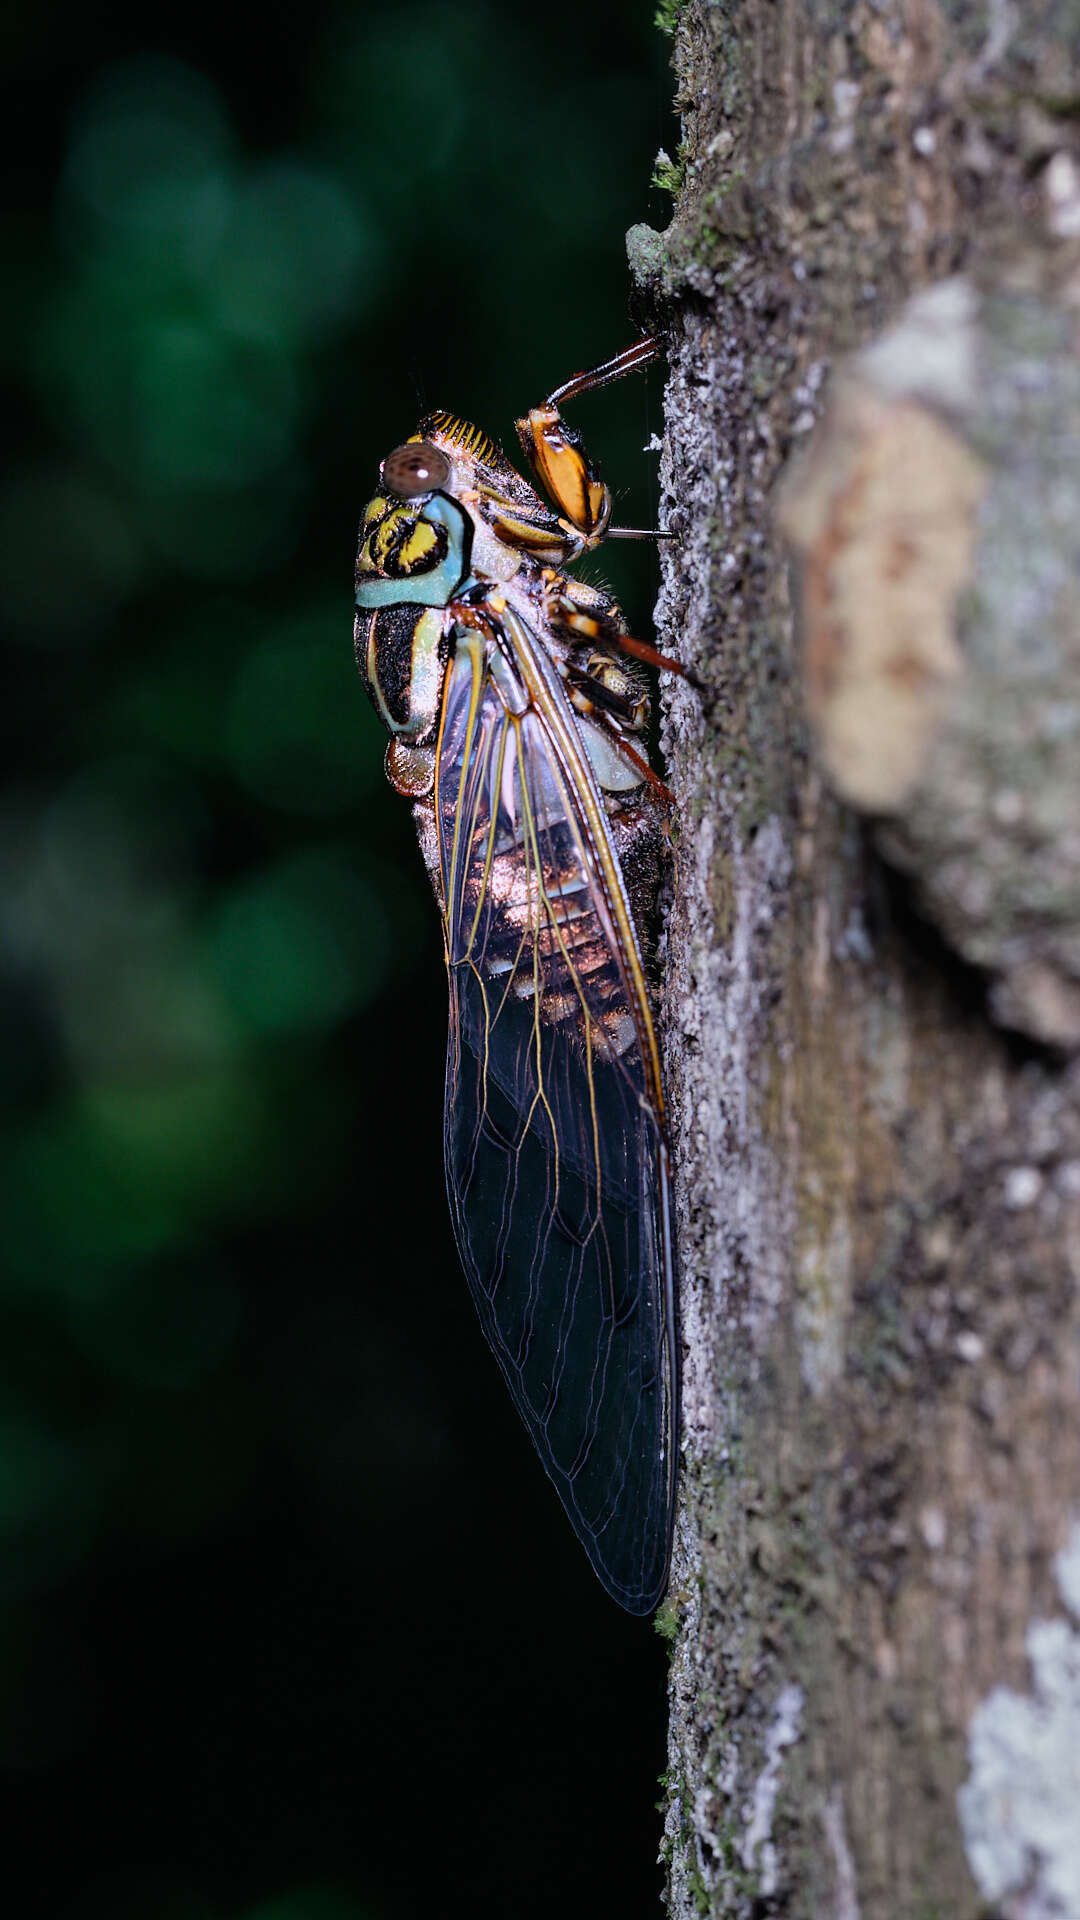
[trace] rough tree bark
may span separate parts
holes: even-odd
[[[680,806],[664,1008],[678,1158],[685,1345],[685,1484],[670,1605],[672,1725],[666,1841],[675,1916],[1080,1916],[1080,13],[1075,0],[722,0],[690,0],[673,22],[684,144],[670,170],[676,216],[665,234],[635,228],[628,243],[643,316],[672,341],[663,478],[679,540],[666,560],[659,643],[697,667],[706,691],[674,687],[665,742]]]

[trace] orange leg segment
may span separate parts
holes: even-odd
[[[560,403],[605,386],[653,361],[663,349],[657,337],[647,335],[613,359],[575,376],[552,393],[541,406],[533,408],[516,422],[519,440],[528,463],[565,520],[582,537],[583,551],[599,543],[607,531],[612,505],[610,493],[583,447],[579,433],[562,422]]]
[[[685,678],[691,685],[700,686],[700,682],[692,669],[673,657],[662,653],[645,643],[625,633],[621,632],[614,636],[614,642],[619,648],[653,668],[670,671]]]

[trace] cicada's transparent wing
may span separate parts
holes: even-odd
[[[481,1321],[535,1445],[604,1587],[631,1613],[650,1612],[664,1589],[669,1555],[675,1471],[675,1375],[668,1167],[654,1063],[641,1039],[652,1034],[636,941],[612,910],[612,887],[622,887],[594,783],[591,825],[580,807],[580,767],[569,766],[542,708],[516,697],[506,659],[474,634],[462,634],[447,679],[437,772],[437,815],[450,982],[450,1023],[445,1122],[446,1176],[458,1245]],[[560,703],[571,728],[570,708],[552,675],[543,699]]]

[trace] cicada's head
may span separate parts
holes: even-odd
[[[356,569],[356,600],[361,609],[400,604],[446,606],[468,579],[473,522],[447,488],[452,478],[452,461],[439,447],[418,435],[392,451],[381,464],[381,488],[369,502],[362,517]]]

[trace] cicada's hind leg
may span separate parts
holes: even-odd
[[[571,379],[552,393],[544,402],[516,421],[517,432],[525,456],[534,474],[546,489],[567,526],[579,538],[578,554],[596,546],[607,532],[611,511],[611,494],[583,447],[580,434],[563,421],[560,410],[562,402],[602,387],[651,362],[662,350],[661,343],[650,335],[611,360]]]

